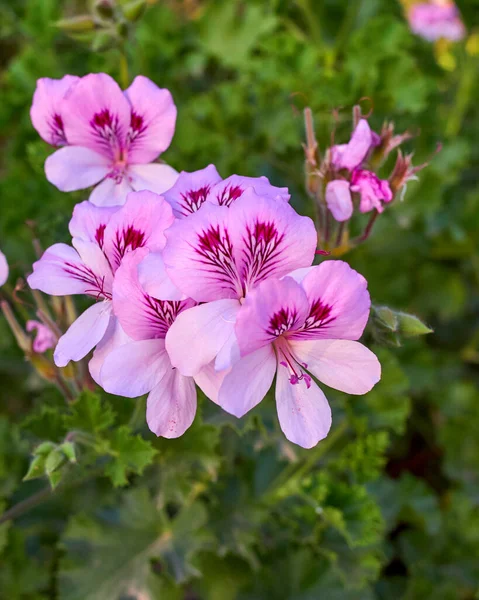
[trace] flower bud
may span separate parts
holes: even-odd
[[[95,29],[95,22],[93,18],[89,15],[82,15],[56,21],[55,26],[67,33],[78,33],[90,31]]]

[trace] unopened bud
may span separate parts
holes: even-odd
[[[409,337],[413,337],[428,334],[434,331],[428,327],[416,316],[405,313],[397,313],[398,320],[399,324],[399,330],[402,335]]]
[[[136,22],[144,14],[147,4],[146,0],[133,0],[122,6],[123,13],[126,19],[131,22]]]
[[[56,21],[55,26],[67,33],[78,33],[90,31],[95,29],[95,22],[93,18],[89,15],[82,15]]]
[[[100,18],[109,20],[113,18],[114,14],[115,4],[113,0],[97,0],[94,6],[94,10]]]
[[[382,306],[380,307],[374,307],[374,316],[380,324],[387,329],[391,331],[397,331],[398,325],[398,318],[396,313],[387,306]]]

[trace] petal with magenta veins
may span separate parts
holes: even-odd
[[[72,324],[66,332],[59,340],[54,353],[54,361],[57,367],[64,367],[71,361],[77,361],[83,358],[102,340],[107,330],[111,318],[113,318],[111,302],[107,300],[101,302],[97,302],[81,314]]]
[[[247,188],[253,188],[257,195],[275,200],[281,200],[288,202],[290,198],[289,189],[285,187],[281,188],[271,185],[267,177],[263,176],[259,177],[248,177],[236,175],[232,175],[214,186],[208,194],[207,200],[215,204],[229,206],[244,194]]]
[[[174,213],[177,218],[183,218],[197,211],[206,200],[211,189],[214,185],[222,180],[214,165],[211,164],[203,169],[192,172],[181,171],[178,178],[173,186],[163,194],[165,198],[172,207]]]
[[[156,159],[158,155],[168,148],[174,135],[177,111],[170,90],[160,88],[145,76],[137,76],[124,94],[130,103],[131,107],[130,123],[126,138],[128,162],[133,163],[148,163]]]
[[[100,207],[93,205],[90,201],[85,201],[78,204],[74,207],[72,218],[69,224],[69,230],[72,237],[82,239],[86,241],[95,242],[102,249],[104,240],[104,232],[105,228],[113,214],[119,209],[115,207]]]

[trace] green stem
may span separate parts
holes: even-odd
[[[0,524],[15,519],[36,506],[52,495],[52,488],[48,486],[22,501],[18,503],[3,513],[0,517]]]
[[[128,88],[130,82],[129,75],[128,61],[127,59],[125,46],[124,45],[121,47],[120,64],[119,66],[120,70],[120,75],[119,75],[121,86],[124,89]]]
[[[458,86],[456,97],[447,121],[445,130],[446,136],[451,137],[457,136],[461,128],[463,121],[471,100],[473,100],[472,93],[476,77],[477,63],[473,58],[468,58],[465,63]]]

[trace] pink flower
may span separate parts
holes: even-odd
[[[207,302],[180,314],[166,334],[166,347],[172,363],[183,375],[194,376],[203,367],[215,359],[215,369],[221,370],[239,356],[234,328],[237,313],[247,292],[269,277],[281,277],[293,269],[312,265],[317,242],[317,235],[312,220],[298,215],[288,203],[257,195],[252,189],[247,189],[240,198],[229,207],[205,203],[200,210],[185,219],[176,221],[167,233],[167,243],[163,255],[169,277],[182,293],[198,302]]]
[[[411,29],[414,33],[429,41],[435,41],[441,38],[457,41],[463,39],[466,33],[465,28],[456,5],[451,1],[437,1],[435,2],[415,4],[409,9],[408,18]]]
[[[224,180],[219,175],[214,165],[210,165],[205,168],[194,172],[181,172],[174,186],[163,194],[172,207],[176,218],[183,218],[198,210],[206,202],[224,206],[229,206],[236,200],[241,197],[246,189],[252,187],[259,196],[289,201],[290,195],[287,188],[279,188],[271,185],[265,176],[256,178],[233,175]]]
[[[175,129],[176,109],[169,91],[158,87],[148,79],[142,76],[137,77],[124,93],[110,76],[99,73],[88,75],[80,79],[68,76],[59,81],[47,79],[39,80],[33,100],[31,111],[33,125],[44,139],[50,143],[64,146],[46,159],[45,168],[47,179],[62,191],[72,191],[87,188],[101,182],[91,193],[90,201],[98,206],[120,205],[124,203],[128,193],[133,190],[148,190],[160,193],[172,186],[177,177],[176,171],[167,165],[152,163],[169,146]]]
[[[362,164],[370,150],[374,146],[378,144],[377,136],[373,138],[373,134],[366,119],[361,118],[353,132],[350,141],[346,144],[336,145],[331,148],[331,162],[334,168],[338,170],[342,169],[346,169],[350,171]]]
[[[41,354],[54,347],[56,343],[56,337],[49,327],[38,321],[32,320],[26,321],[26,331],[31,332],[36,331],[37,333],[32,346],[34,352]]]
[[[337,180],[329,181],[326,187],[325,198],[328,209],[330,210],[335,220],[340,222],[349,220],[351,218],[353,211],[353,204],[350,189],[350,183],[346,180]]]
[[[3,286],[6,282],[8,278],[9,274],[9,268],[8,263],[4,254],[0,251],[0,286]]]
[[[124,207],[97,207],[86,201],[76,206],[69,226],[72,237],[72,247],[65,244],[55,244],[46,250],[41,259],[33,265],[33,273],[27,278],[30,287],[52,295],[63,295],[80,294],[92,297],[97,301],[80,316],[60,339],[54,353],[54,359],[57,366],[64,367],[72,360],[77,361],[83,358],[97,345],[97,354],[90,363],[90,370],[95,380],[99,380],[99,368],[104,357],[114,346],[125,341],[125,336],[118,328],[118,324],[112,310],[112,290],[114,275],[126,254],[131,251],[145,246],[154,251],[162,250],[166,242],[164,231],[170,226],[174,219],[171,208],[161,197],[151,192],[131,192]]]
[[[360,194],[360,201],[359,210],[363,213],[368,212],[374,209],[381,213],[383,210],[382,202],[390,202],[393,198],[393,194],[389,185],[388,181],[379,179],[373,172],[359,169],[355,169],[352,174],[350,190]]]
[[[195,381],[206,394],[215,400],[223,378],[222,374],[216,374],[211,365],[206,367],[195,377],[186,377],[173,367],[165,347],[165,335],[177,317],[196,303],[189,298],[170,301],[159,300],[145,292],[146,287],[154,287],[157,276],[156,261],[159,257],[149,253],[148,249],[142,248],[127,254],[116,274],[113,289],[114,310],[123,329],[133,341],[114,350],[106,357],[101,372],[101,382],[106,391],[123,396],[136,397],[148,393],[147,406],[147,421],[150,428],[156,435],[174,439],[183,434],[193,421],[196,411],[197,400]],[[160,286],[165,282],[161,276]]]
[[[327,435],[331,425],[331,411],[326,398],[309,373],[328,386],[350,394],[365,394],[380,380],[380,365],[374,354],[356,340],[360,337],[368,320],[370,300],[365,279],[342,261],[326,261],[318,266],[299,270],[280,280],[272,278],[262,282],[248,294],[237,316],[235,328],[241,357],[226,375],[219,392],[218,403],[231,414],[240,417],[257,405],[267,393],[276,374],[276,402],[280,425],[289,441],[310,449]]]

